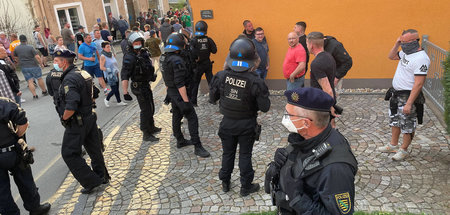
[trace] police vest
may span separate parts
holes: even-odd
[[[295,197],[295,191],[298,190],[298,186],[304,184],[299,181],[304,180],[309,176],[321,170],[328,165],[334,163],[345,163],[351,166],[357,171],[357,163],[356,159],[351,151],[350,146],[347,141],[339,132],[332,128],[329,135],[325,142],[331,146],[331,151],[326,155],[316,160],[314,153],[307,157],[302,161],[298,148],[294,147],[290,144],[287,149],[289,153],[288,159],[285,164],[281,169],[280,172],[279,184],[280,190],[275,192],[277,206],[290,210],[290,204],[295,205],[291,202]],[[323,143],[320,143],[314,150],[318,151],[318,147],[322,147]],[[293,199],[289,199],[290,196]]]
[[[199,58],[199,62],[209,60],[210,56],[210,48],[209,37],[205,36],[195,36],[193,39],[194,45],[194,49],[195,49],[197,53]]]
[[[230,70],[226,70],[222,80],[220,80],[220,112],[225,116],[230,118],[241,119],[257,117],[257,111],[256,98],[251,95],[251,90],[253,83],[254,78],[258,78],[251,73],[247,72],[238,73]]]
[[[59,110],[58,108],[62,107],[61,103],[63,102],[59,93],[59,89],[61,85],[62,81],[63,72],[61,71],[57,71],[54,69],[52,69],[47,77],[47,86],[49,89],[48,91],[51,96],[53,96],[53,99],[56,110],[59,113],[64,112],[64,110]]]
[[[75,79],[76,82],[83,82],[82,87],[79,91],[80,97],[80,104],[79,102],[77,113],[84,115],[91,114],[93,106],[93,81],[92,77],[89,73],[84,70],[80,70],[77,68],[72,68],[69,72],[64,72],[61,79],[63,84],[65,79],[69,78],[71,79]],[[64,115],[66,94],[69,90],[69,86],[64,86],[61,84],[59,88],[59,95],[61,98],[61,106],[57,107],[57,110],[62,117],[63,113]],[[73,73],[69,77],[69,73]]]
[[[12,106],[9,104],[15,102],[8,98],[2,97],[0,97],[0,137],[2,141],[0,143],[0,148],[1,148],[13,145],[17,140],[15,136],[12,133],[11,129],[8,124],[10,121],[11,113],[12,109],[11,108],[7,106]],[[25,112],[20,107],[19,108],[19,112]]]
[[[135,82],[150,82],[154,74],[154,68],[149,57],[151,57],[150,56],[147,51],[148,50],[142,49],[140,54],[136,55],[134,52],[130,52],[129,54],[125,56],[126,58],[125,60],[129,62],[132,66],[131,76],[131,80]]]
[[[181,60],[185,63],[183,58],[180,56],[174,53],[166,53],[161,56],[160,60],[162,67],[162,73],[165,84],[168,88],[177,88],[174,81],[175,75],[174,77],[175,69],[172,67],[175,66],[175,61],[177,60]],[[190,76],[190,71],[186,68],[184,76],[185,78],[185,86],[188,87],[191,74]]]

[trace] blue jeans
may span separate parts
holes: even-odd
[[[71,43],[67,45],[67,47],[70,51],[75,52],[75,43]]]
[[[21,96],[15,95],[14,95],[16,103],[20,106],[21,106]]]
[[[261,78],[264,80],[266,79],[267,74],[267,70],[265,69],[256,69],[255,71],[259,76]]]
[[[40,67],[38,66],[39,67],[23,68],[22,67],[22,72],[25,79],[27,82],[30,79],[37,79],[42,78],[42,71]]]
[[[294,79],[294,83],[293,81],[291,84],[290,79],[287,79],[287,90],[292,90],[298,88],[304,87],[304,82],[305,78],[303,75],[302,77]]]

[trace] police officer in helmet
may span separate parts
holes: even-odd
[[[18,139],[23,137],[28,127],[28,123],[25,111],[21,108],[12,100],[4,97],[0,97],[0,139],[2,140],[0,143],[0,214],[20,214],[20,211],[13,199],[10,188],[10,178],[9,171],[12,176],[18,188],[21,197],[23,201],[24,208],[29,211],[31,215],[40,214],[46,214],[50,209],[51,205],[47,203],[40,205],[40,196],[33,177],[30,165],[24,161],[20,154],[23,154],[21,147],[18,143]]]
[[[140,128],[143,133],[143,141],[159,141],[159,139],[154,136],[161,131],[161,128],[156,127],[154,120],[155,107],[153,99],[153,95],[151,90],[150,83],[156,80],[155,68],[152,65],[149,52],[144,48],[144,38],[142,34],[138,32],[135,32],[129,35],[129,52],[126,53],[123,58],[123,64],[121,72],[122,86],[125,100],[131,100],[131,97],[128,92],[129,78],[132,81],[130,86],[132,93],[136,95],[141,110],[140,115]]]
[[[71,172],[78,181],[84,188],[80,191],[84,194],[88,194],[101,185],[109,182],[110,177],[107,171],[101,149],[98,127],[96,123],[97,116],[93,110],[94,99],[98,98],[99,90],[94,86],[92,77],[86,71],[78,69],[73,63],[76,56],[74,52],[67,50],[55,52],[54,67],[57,72],[62,72],[60,79],[61,84],[57,89],[52,88],[53,93],[57,100],[56,105],[56,109],[60,117],[62,124],[65,128],[61,150],[62,157]],[[87,164],[85,160],[82,156],[82,145],[90,157],[92,169]]]
[[[288,137],[289,145],[285,148],[278,148],[275,153],[274,160],[270,165],[266,173],[265,191],[272,194],[273,201],[281,214],[352,214],[354,209],[354,198],[355,194],[354,177],[357,171],[357,162],[345,137],[330,125],[330,110],[335,100],[322,90],[315,88],[299,88],[292,90],[286,91],[287,103],[282,123],[290,133]]]
[[[222,143],[223,150],[222,161],[222,167],[219,173],[219,177],[222,182],[222,187],[224,192],[230,191],[230,180],[233,169],[237,145],[239,144],[239,164],[241,179],[241,185],[240,195],[246,196],[259,190],[259,184],[252,184],[254,177],[254,171],[252,167],[252,151],[255,140],[259,139],[260,127],[257,123],[257,119],[258,111],[266,112],[270,109],[270,104],[268,88],[263,81],[254,71],[258,65],[259,57],[257,56],[255,47],[251,40],[244,37],[240,37],[234,41],[231,45],[229,54],[226,60],[227,69],[219,72],[213,77],[210,87],[210,103],[214,103],[220,99],[220,112],[224,115],[220,124],[219,133]]]
[[[203,157],[209,157],[210,153],[202,146],[199,136],[198,127],[198,118],[192,103],[189,99],[189,86],[191,75],[186,67],[186,63],[180,55],[181,50],[184,49],[186,43],[184,37],[178,33],[172,33],[167,39],[165,49],[164,48],[165,53],[161,58],[161,62],[164,81],[167,88],[167,94],[172,105],[172,124],[173,134],[177,141],[177,148],[181,148],[190,145],[194,145],[195,149],[194,153],[198,156]],[[185,139],[181,130],[181,121],[184,116],[188,121],[188,126],[191,140],[187,140]]]
[[[207,33],[208,26],[205,21],[201,20],[196,23],[195,28],[195,33],[193,38],[190,43],[190,47],[193,53],[195,59],[197,63],[197,68],[194,74],[193,83],[191,87],[192,97],[192,103],[197,107],[197,100],[198,90],[201,79],[204,73],[205,74],[208,84],[209,85],[213,76],[212,71],[212,63],[210,59],[210,55],[211,53],[215,54],[217,52],[217,48],[215,42],[211,38],[206,35]]]

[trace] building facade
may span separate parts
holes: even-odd
[[[41,26],[50,28],[53,35],[59,35],[61,30],[66,22],[71,23],[71,29],[73,32],[77,32],[80,25],[85,27],[86,32],[92,31],[94,25],[99,22],[107,22],[107,14],[111,12],[117,20],[121,14],[128,22],[134,23],[139,12],[147,11],[149,8],[154,9],[159,9],[162,13],[168,10],[168,4],[167,0],[30,0],[33,13],[34,13],[36,20]]]

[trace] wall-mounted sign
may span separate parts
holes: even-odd
[[[213,10],[201,10],[201,18],[204,19],[213,19]]]

